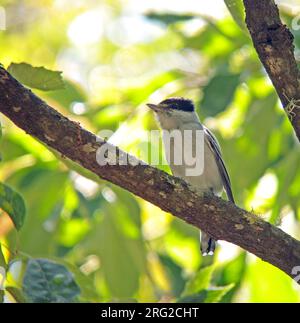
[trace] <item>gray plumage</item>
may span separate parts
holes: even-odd
[[[234,204],[234,198],[232,193],[230,179],[221,154],[221,150],[216,138],[206,127],[202,125],[195,111],[192,101],[182,98],[171,98],[161,102],[157,105],[147,104],[155,113],[162,129],[169,131],[178,130],[182,134],[186,130],[190,130],[192,134],[192,145],[188,144],[187,147],[176,147],[176,141],[170,141],[166,132],[163,132],[163,140],[166,150],[169,143],[170,149],[166,154],[167,160],[174,176],[180,177],[193,186],[201,193],[212,193],[220,196],[224,188],[228,198]],[[204,134],[204,143],[203,170],[202,174],[195,176],[187,176],[187,169],[191,167],[192,160],[185,160],[183,155],[183,162],[180,166],[176,164],[174,156],[180,152],[188,156],[193,154],[200,147],[195,147],[196,130],[203,130]],[[204,255],[213,254],[215,247],[215,242],[208,234],[203,232],[201,235],[201,250]]]
[[[209,130],[209,129],[204,126],[203,126],[205,134],[210,146],[212,151],[215,156],[219,171],[219,173],[222,179],[223,186],[226,192],[228,199],[233,203],[235,203],[231,187],[231,184],[228,172],[227,172],[223,159],[222,160],[221,150],[217,140],[214,136]]]

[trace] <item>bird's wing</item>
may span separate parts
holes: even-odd
[[[222,158],[221,151],[220,147],[216,139],[212,133],[204,126],[203,126],[205,137],[209,144],[209,146],[215,157],[219,172],[221,176],[223,185],[226,192],[228,198],[231,202],[235,203],[231,187],[231,184],[230,179],[223,160]]]

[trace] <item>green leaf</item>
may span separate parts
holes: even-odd
[[[288,152],[284,159],[275,166],[274,169],[278,179],[278,187],[276,197],[276,203],[272,209],[271,216],[269,220],[271,224],[279,225],[281,218],[281,211],[284,206],[290,202],[291,195],[295,195],[298,201],[299,191],[299,179],[300,177],[298,167],[295,167],[295,165],[299,165],[300,160],[299,151],[297,150],[292,150]],[[291,193],[295,190],[294,194]]]
[[[173,261],[172,258],[166,255],[159,255],[160,260],[163,265],[170,282],[171,283],[173,295],[177,297],[178,296],[182,293],[183,289],[184,289],[185,281],[183,277],[183,272],[182,268]]]
[[[0,122],[0,140],[2,137],[2,126]],[[0,152],[0,161],[2,161],[2,156]]]
[[[272,130],[281,125],[276,107],[278,98],[273,91],[271,94],[258,100],[254,100],[250,102],[246,114],[243,118],[243,124],[239,131],[242,131],[242,135],[237,135],[232,138],[228,138],[225,140],[220,136],[218,136],[219,142],[222,148],[223,156],[232,179],[233,191],[239,194],[239,187],[246,187],[248,188],[255,184],[264,173],[268,167],[272,167],[271,162],[266,152],[271,136]],[[243,176],[240,176],[241,162],[242,161]],[[259,159],[259,163],[255,163],[253,162]]]
[[[177,303],[204,303],[205,299],[207,295],[207,291],[205,290],[204,290],[199,293],[191,295],[181,297],[177,299]]]
[[[245,11],[244,6],[242,0],[224,0],[225,3],[230,13],[235,21],[242,30],[248,32],[245,22]]]
[[[3,287],[5,279],[6,278],[5,275],[7,269],[7,265],[3,254],[2,252],[1,245],[0,243],[0,303],[3,303],[4,297],[4,292]]]
[[[27,303],[27,301],[21,289],[18,288],[13,286],[7,286],[6,289],[7,293],[8,291],[10,295],[11,294],[17,303]]]
[[[177,302],[188,303],[216,303],[220,302],[223,297],[233,288],[234,284],[230,284],[230,285],[219,287],[212,287],[208,289],[203,290],[199,293],[191,295],[185,297],[181,297],[181,298],[177,300]]]
[[[7,70],[11,73],[18,81],[27,86],[37,89],[45,91],[49,91],[54,90],[63,89],[65,85],[61,75],[62,72],[58,71],[52,71],[47,69],[43,67],[33,67],[32,65],[25,63],[11,63]]]
[[[295,281],[293,280],[282,271],[266,262],[258,260],[251,263],[249,261],[247,264],[247,270],[246,279],[242,281],[247,283],[247,292],[249,293],[246,302],[253,303],[299,303],[299,291],[296,287]]]
[[[127,239],[117,229],[110,216],[107,216],[99,232],[99,252],[102,257],[100,258],[103,262],[103,269],[107,284],[112,294],[116,297],[122,299],[130,297],[137,291],[139,284],[139,267],[134,263],[140,259],[133,259],[138,251],[135,240]]]
[[[204,268],[197,272],[195,276],[192,279],[187,282],[184,290],[181,296],[183,297],[188,295],[192,295],[197,293],[204,289],[208,288],[211,280],[214,268],[214,266],[209,266]]]
[[[62,172],[55,168],[52,163],[45,163],[23,168],[14,172],[7,180],[11,185],[21,191],[26,202],[26,220],[20,232],[20,241],[22,241],[22,251],[27,253],[34,257],[38,257],[45,254],[48,256],[53,254],[54,250],[53,246],[55,241],[53,235],[57,225],[57,220],[51,217],[57,205],[63,201],[69,174],[64,171]],[[50,224],[50,229],[46,226]]]
[[[195,17],[192,15],[187,15],[173,14],[155,13],[151,13],[153,12],[146,14],[146,16],[148,19],[156,21],[161,22],[167,25],[179,22],[187,21],[192,19]]]
[[[81,271],[78,267],[68,262],[63,259],[55,257],[54,256],[51,260],[63,265],[73,274],[75,280],[79,287],[81,292],[80,295],[80,300],[92,302],[96,302],[99,301],[99,296],[95,287],[93,278],[90,276],[88,276],[82,272]]]
[[[34,303],[45,302],[53,302],[57,303],[64,302],[73,302],[80,293],[80,289],[74,279],[72,274],[63,265],[44,259],[30,259],[28,262],[23,281],[23,289],[24,293],[29,300]]]
[[[101,221],[95,223],[91,232],[87,238],[84,248],[88,254],[93,254],[98,255],[101,260],[101,270],[104,275],[106,284],[111,295],[115,298],[122,300],[132,298],[138,290],[141,274],[144,274],[146,270],[145,246],[141,235],[140,212],[138,208],[130,206],[128,199],[133,197],[127,193],[119,194],[118,190],[113,190],[117,195],[117,199],[118,203],[102,203],[101,208]],[[129,197],[125,199],[123,194],[125,194]]]
[[[1,244],[0,245],[0,267],[2,267],[6,269],[7,269],[7,265],[3,254]]]
[[[217,286],[226,286],[230,284],[234,283],[234,287],[222,298],[222,302],[226,303],[230,303],[235,294],[239,288],[243,280],[247,265],[246,264],[246,252],[243,252],[235,258],[226,263],[221,267],[220,266],[215,274],[218,277],[215,280]]]
[[[213,77],[206,86],[203,90],[203,97],[200,110],[206,116],[214,116],[221,112],[225,110],[232,101],[236,90],[240,82],[240,74],[235,74],[226,73],[224,74],[218,74]]]
[[[234,287],[234,284],[230,284],[230,285],[219,287],[217,287],[211,288],[207,290],[207,294],[204,302],[207,303],[215,303],[220,302],[223,297]]]
[[[20,194],[19,194],[12,189],[8,186],[2,183],[0,183],[0,208],[6,212],[9,215],[13,222],[17,230],[20,230],[24,223],[26,210],[24,201]]]

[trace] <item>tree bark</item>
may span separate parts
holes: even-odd
[[[0,67],[0,111],[27,133],[71,160],[81,165],[101,178],[117,185],[148,201],[179,218],[210,234],[215,239],[229,241],[256,255],[262,259],[279,268],[294,278],[293,268],[300,265],[300,243],[296,240],[271,224],[264,221],[253,214],[217,197],[209,195],[205,196],[200,196],[182,180],[150,166],[116,148],[118,161],[128,158],[130,162],[128,165],[108,165],[100,166],[97,161],[97,153],[107,142],[83,128],[77,123],[70,120],[48,105],[12,77],[4,68]]]
[[[296,101],[300,99],[300,76],[294,54],[293,36],[288,28],[281,22],[278,8],[273,0],[244,0],[244,4],[246,12],[246,23],[252,39],[255,48],[261,61],[275,88],[296,133],[299,141],[300,139],[300,102]]]

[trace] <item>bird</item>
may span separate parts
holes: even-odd
[[[194,187],[201,193],[208,193],[220,196],[225,189],[228,200],[235,203],[230,180],[225,164],[222,157],[220,145],[211,131],[202,124],[196,112],[193,102],[189,99],[181,97],[172,97],[164,100],[157,104],[148,103],[147,105],[155,114],[162,132],[163,142],[167,161],[174,176],[181,178]],[[203,134],[202,165],[203,163],[202,171],[195,174],[186,172],[191,168],[193,161],[196,162],[191,156],[195,153],[201,144],[196,141],[198,131]],[[216,242],[208,233],[200,232],[200,248],[203,256],[213,255],[216,247]],[[190,133],[189,142],[182,140],[176,140],[175,135],[174,140],[170,140],[170,132],[177,132],[184,137],[185,133]],[[181,165],[178,161],[181,153],[182,154]],[[186,160],[184,154],[189,155]]]

